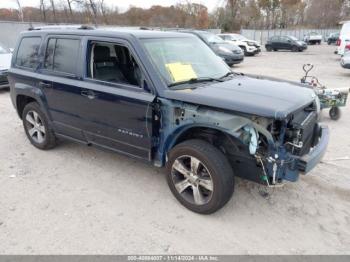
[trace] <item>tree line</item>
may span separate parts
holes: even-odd
[[[317,28],[328,28],[337,26],[340,21],[350,19],[350,0],[222,0],[218,0],[216,8],[210,13],[205,5],[193,3],[189,0],[184,0],[177,4],[167,7],[156,5],[146,9],[130,6],[126,12],[120,12],[118,8],[108,6],[104,0],[38,0],[37,7],[21,7],[21,0],[16,0],[18,9],[0,9],[0,20],[53,23],[68,23],[129,26],[195,28],[201,29],[212,28],[220,28],[224,31],[237,31],[242,28],[253,29],[266,29],[312,27]]]

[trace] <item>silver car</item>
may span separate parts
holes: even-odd
[[[340,61],[342,67],[348,69],[350,69],[350,51],[346,51],[348,52],[345,52],[341,59],[341,63]]]
[[[0,89],[4,88],[8,88],[9,86],[7,78],[8,69],[9,69],[11,64],[12,54],[11,50],[0,43]]]

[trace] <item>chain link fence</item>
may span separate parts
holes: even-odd
[[[41,26],[45,24],[39,23],[18,22],[8,21],[0,21],[0,42],[4,44],[6,46],[12,49],[15,45],[20,32],[25,31],[27,31],[30,27]]]
[[[278,36],[282,35],[286,35],[293,36],[301,40],[303,40],[304,36],[309,33],[312,32],[316,32],[321,35],[322,35],[324,40],[325,40],[328,35],[332,33],[338,32],[341,30],[338,28],[333,28],[331,29],[296,29],[292,30],[288,29],[263,30],[261,30],[242,29],[240,33],[249,39],[257,41],[261,43],[261,44],[265,44],[269,38],[276,35]]]

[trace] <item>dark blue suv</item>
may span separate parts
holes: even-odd
[[[301,173],[307,173],[321,160],[328,143],[328,128],[319,123],[320,106],[318,98],[312,90],[294,83],[234,73],[208,46],[195,36],[189,34],[170,32],[89,29],[84,27],[75,29],[55,29],[43,28],[22,33],[13,54],[12,65],[8,75],[12,101],[23,123],[25,132],[31,143],[40,150],[54,148],[58,139],[66,139],[115,151],[150,162],[157,167],[166,166],[168,184],[175,197],[186,207],[198,213],[209,214],[221,208],[231,197],[234,187],[234,175],[271,187],[279,186],[286,181],[296,181]]]

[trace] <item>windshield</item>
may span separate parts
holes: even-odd
[[[297,39],[297,38],[293,36],[289,36],[290,39],[295,41],[299,41],[299,39]]]
[[[200,35],[204,38],[206,42],[211,43],[225,43],[225,41],[223,39],[216,35],[215,34],[203,32],[204,33],[200,33]]]
[[[168,85],[172,85],[195,79],[212,78],[220,78],[231,72],[231,71],[221,58],[216,55],[209,47],[198,38],[194,37],[189,38],[174,38],[152,39],[142,39],[143,43],[152,61],[164,79],[167,81]]]
[[[10,53],[10,50],[4,46],[4,45],[0,43],[0,54],[6,54]]]
[[[243,40],[241,41],[248,40],[247,38],[241,35],[236,34],[236,35],[233,36],[238,40]]]

